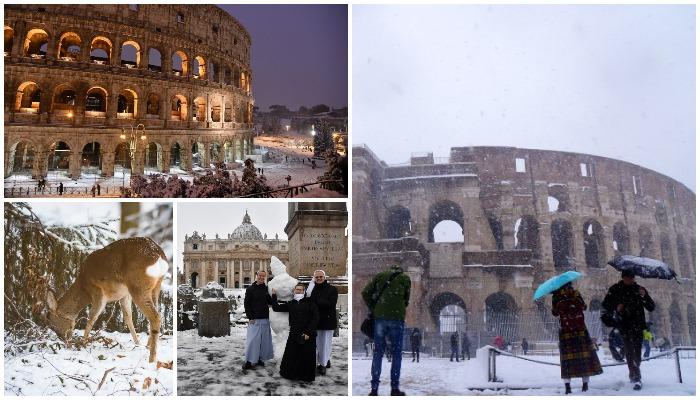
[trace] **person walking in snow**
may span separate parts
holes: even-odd
[[[643,331],[643,345],[644,351],[643,358],[648,358],[650,354],[651,346],[651,342],[652,344],[654,340],[654,336],[651,332],[649,328],[648,328]]]
[[[645,310],[652,312],[655,308],[655,304],[646,289],[635,282],[635,274],[625,271],[621,275],[622,280],[610,287],[602,303],[602,307],[609,312],[615,311],[620,315],[619,330],[624,341],[625,355],[629,371],[629,378],[634,390],[641,390],[642,386],[640,369],[643,332],[647,325],[645,315]]]
[[[250,320],[247,329],[245,358],[247,359],[242,370],[255,369],[255,365],[264,366],[264,360],[268,360],[273,358],[273,349],[268,307],[272,302],[271,296],[268,293],[268,289],[265,283],[266,271],[262,270],[257,272],[255,282],[247,288],[244,300],[244,306],[246,317]]]
[[[378,273],[362,291],[362,297],[374,319],[374,336],[375,350],[371,370],[371,390],[369,395],[374,396],[378,395],[379,379],[381,374],[382,358],[386,344],[385,337],[389,338],[392,346],[391,385],[391,395],[406,395],[399,388],[402,354],[402,346],[405,316],[410,296],[411,281],[398,264],[388,270]]]
[[[494,338],[492,345],[494,347],[500,350],[503,350],[504,348],[504,340],[502,336],[498,335]]]
[[[465,359],[470,360],[470,341],[468,337],[466,330],[462,335],[462,360],[464,360],[465,358],[465,353],[467,358]]]
[[[420,350],[422,339],[420,330],[418,328],[414,328],[411,334],[410,339],[412,354],[413,359],[412,362],[420,362]]]
[[[527,354],[529,348],[529,344],[526,338],[523,338],[521,343],[521,347],[524,355],[528,355]]]
[[[565,384],[565,394],[571,394],[571,378],[581,377],[583,381],[582,389],[583,393],[588,390],[589,377],[603,373],[593,342],[590,337],[585,324],[585,318],[583,312],[587,307],[580,293],[574,289],[570,282],[553,293],[552,306],[552,314],[560,319],[559,341],[561,376]]]
[[[450,337],[451,353],[450,358],[450,362],[454,361],[453,360],[453,355],[456,359],[456,362],[459,362],[459,337],[457,331],[454,331]]]

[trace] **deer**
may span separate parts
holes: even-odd
[[[150,238],[136,237],[118,240],[88,255],[83,264],[76,279],[63,295],[57,301],[55,292],[50,287],[47,292],[40,319],[67,344],[71,338],[77,316],[85,307],[90,306],[83,340],[87,342],[92,327],[109,302],[119,301],[123,316],[136,345],[140,345],[132,319],[132,300],[149,321],[150,334],[148,339],[149,355],[149,364],[156,361],[158,336],[160,332],[161,318],[158,311],[158,301],[162,281],[169,268],[168,260],[161,247]]]

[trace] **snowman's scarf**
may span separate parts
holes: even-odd
[[[309,284],[306,290],[306,297],[311,297],[311,294],[315,286],[315,281],[316,280],[312,279]]]

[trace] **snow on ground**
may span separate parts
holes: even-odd
[[[474,358],[468,361],[452,362],[445,358],[421,358],[420,364],[412,362],[409,354],[405,354],[402,363],[400,387],[408,395],[494,395],[539,396],[564,395],[564,386],[561,380],[559,367],[539,364],[504,356],[497,356],[497,376],[503,383],[491,383],[487,382],[484,364]],[[676,396],[695,395],[696,370],[695,358],[681,359],[683,382],[678,384],[675,371],[675,358],[663,358],[642,362],[643,389],[639,392],[632,390],[626,365],[604,368],[604,373],[591,378],[589,392],[581,393],[581,379],[572,379],[573,394],[593,396],[610,395],[639,396]],[[353,372],[352,395],[366,395],[370,392],[371,368],[371,358],[354,354],[352,364]],[[384,356],[379,391],[379,395],[388,395],[390,391],[390,364]],[[558,356],[534,356],[530,358],[559,363]],[[613,363],[612,359],[604,358],[602,350],[598,353],[602,363]]]
[[[108,346],[102,342],[94,342],[81,350],[61,348],[55,353],[49,349],[44,348],[14,356],[5,353],[4,367],[5,375],[5,395],[35,395],[39,396],[64,395],[172,395],[175,376],[171,368],[157,367],[156,363],[148,363],[149,349],[144,345],[149,337],[144,333],[140,334],[141,346],[135,347],[130,333],[108,332],[100,332],[101,335],[114,341]],[[158,361],[173,362],[173,345],[172,336],[161,336],[158,345]],[[106,371],[115,368],[106,374],[105,383],[98,389]],[[75,335],[82,335],[82,331],[75,330]]]
[[[178,384],[177,392],[178,396],[203,395],[231,395],[240,396],[263,395],[283,395],[290,396],[323,395],[332,396],[347,395],[348,391],[348,338],[346,329],[340,329],[340,336],[332,339],[333,343],[331,361],[331,367],[325,376],[317,376],[314,382],[308,383],[284,379],[279,374],[279,366],[274,360],[265,363],[265,367],[258,367],[254,370],[243,371],[242,367],[245,362],[245,346],[246,328],[242,326],[231,326],[231,336],[216,338],[198,337],[196,329],[178,332],[177,354]]]

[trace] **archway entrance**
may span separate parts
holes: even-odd
[[[190,277],[190,284],[193,289],[198,287],[198,274],[197,272],[193,272]]]
[[[71,149],[64,141],[59,141],[52,144],[49,149],[48,156],[48,170],[57,172],[62,173],[67,173],[69,168],[70,160],[70,155]]]
[[[81,161],[81,174],[94,174],[98,175],[101,174],[102,160],[101,147],[98,142],[92,142],[85,145],[82,150]]]
[[[512,296],[504,292],[498,292],[488,296],[485,301],[485,329],[494,336],[499,335],[505,338],[517,338],[518,334],[517,329],[518,325],[517,310],[517,305]]]
[[[8,162],[10,165],[7,166],[9,172],[13,174],[26,175],[32,175],[35,156],[35,150],[33,145],[26,141],[20,141],[11,147]]]
[[[438,242],[464,242],[463,222],[464,218],[461,208],[455,203],[451,201],[442,201],[431,206],[429,213],[429,242],[433,243]]]

